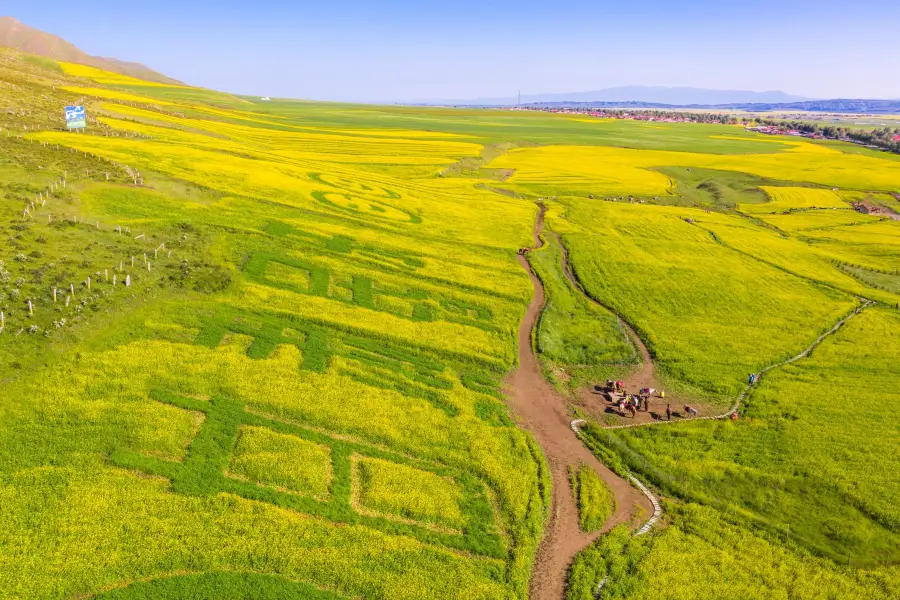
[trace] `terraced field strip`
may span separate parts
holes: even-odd
[[[682,422],[690,420],[717,420],[729,418],[738,411],[741,405],[755,384],[759,382],[762,376],[770,371],[787,365],[806,357],[828,337],[834,334],[849,320],[867,308],[874,305],[874,301],[860,297],[861,303],[856,310],[839,321],[829,330],[822,334],[807,348],[795,356],[778,363],[767,366],[758,373],[754,383],[748,383],[727,412],[720,414],[680,419],[676,421],[656,420],[618,425],[601,425],[607,429],[621,429]],[[634,329],[616,312],[588,294],[572,271],[566,247],[557,233],[552,232],[559,244],[562,254],[563,269],[567,279],[587,300],[617,315],[621,324],[629,334],[641,356],[642,364],[640,369],[624,381],[626,387],[659,387],[652,358],[647,348]],[[572,422],[572,429],[578,434],[578,426],[587,421],[577,420]],[[590,393],[585,389],[582,395]]]
[[[697,420],[719,420],[729,418],[737,412],[751,390],[760,380],[762,376],[770,371],[787,365],[806,357],[827,338],[837,332],[844,324],[867,308],[873,306],[876,302],[869,300],[865,300],[850,314],[839,321],[829,330],[821,335],[807,348],[795,356],[781,362],[767,366],[758,373],[754,383],[748,383],[728,412],[716,415],[680,419],[676,421],[666,421],[662,420],[627,424],[602,426],[606,429],[622,429],[647,426],[680,423]],[[573,430],[586,421],[577,420],[572,423]]]
[[[563,271],[570,284],[590,302],[616,315],[621,327],[627,332],[628,336],[640,355],[641,363],[640,368],[635,372],[627,377],[623,382],[626,388],[631,387],[643,388],[660,387],[656,378],[655,367],[648,349],[635,330],[620,314],[610,307],[603,304],[588,294],[572,271],[567,248],[560,237],[556,232],[550,232],[556,239],[561,250]]]
[[[540,445],[549,464],[553,483],[551,514],[532,574],[530,600],[561,600],[564,594],[568,569],[576,555],[616,525],[630,521],[639,509],[649,512],[653,504],[641,492],[600,462],[571,432],[566,399],[544,380],[532,343],[533,331],[545,302],[543,286],[523,256],[519,256],[519,262],[529,274],[535,293],[520,326],[518,334],[518,352],[519,366],[507,380],[512,406],[522,427],[531,432]],[[580,463],[588,465],[596,471],[613,493],[618,508],[599,531],[588,534],[581,531],[577,504],[569,489],[568,467]],[[544,212],[542,207],[534,229],[534,248],[540,248]]]

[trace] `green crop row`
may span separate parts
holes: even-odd
[[[586,532],[593,532],[601,529],[608,519],[616,511],[616,502],[611,492],[596,472],[588,466],[583,464],[576,467],[570,465],[569,470],[570,483],[579,511],[580,525],[582,530]]]
[[[203,413],[205,418],[199,431],[190,444],[183,463],[171,462],[126,450],[116,450],[109,457],[116,466],[170,478],[173,492],[195,496],[207,496],[225,492],[309,514],[324,516],[334,522],[361,524],[389,533],[412,536],[427,542],[502,559],[505,550],[497,532],[494,513],[484,491],[484,486],[475,476],[434,465],[430,465],[398,455],[325,435],[284,421],[275,420],[246,412],[243,403],[230,398],[216,397],[209,401],[196,400],[161,390],[152,390],[151,398],[184,410]],[[352,485],[351,458],[355,455],[375,458],[453,479],[460,487],[459,507],[465,521],[462,534],[455,535],[384,517],[359,514],[351,506]],[[265,428],[277,433],[292,436],[330,448],[333,473],[328,501],[325,501],[227,477],[226,472],[236,447],[240,426]]]
[[[340,600],[345,597],[321,590],[307,584],[296,582],[279,576],[254,573],[208,572],[197,574],[172,576],[132,584],[124,588],[115,590],[95,596],[96,600],[270,600],[281,598],[296,600]]]

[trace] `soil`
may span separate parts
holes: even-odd
[[[652,397],[649,411],[639,411],[633,419],[629,413],[620,414],[617,407],[603,391],[594,387],[579,390],[579,398],[582,407],[595,418],[600,419],[605,415],[614,415],[630,423],[650,422],[666,418],[665,412],[666,404],[671,404],[674,418],[682,417],[683,407],[674,397],[660,398]],[[657,376],[649,350],[631,326],[619,317],[619,323],[634,345],[640,358],[640,365],[638,369],[623,379],[624,388],[628,393],[637,394],[641,388],[665,389]],[[567,249],[558,235],[554,233],[562,253],[562,263],[564,274],[574,288],[580,292],[588,301],[603,306],[588,295],[571,270]],[[713,413],[715,408],[692,403],[692,407],[697,409],[700,416]],[[606,382],[598,382],[600,386]]]
[[[519,263],[529,273],[534,289],[534,295],[520,326],[518,334],[518,368],[506,380],[512,407],[520,426],[530,432],[541,447],[549,465],[553,486],[550,518],[534,565],[530,588],[530,600],[563,600],[568,570],[575,556],[604,533],[618,524],[631,522],[637,514],[650,514],[654,508],[642,493],[602,464],[580,441],[572,429],[566,401],[544,378],[532,346],[532,333],[545,301],[543,286],[532,271],[524,256],[518,256]],[[578,509],[569,484],[568,467],[580,464],[592,467],[609,487],[615,497],[617,509],[599,532],[585,533],[580,530]],[[539,234],[543,226],[543,209],[534,229],[534,247],[540,247]]]

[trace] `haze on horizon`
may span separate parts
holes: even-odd
[[[151,10],[135,12],[112,0],[85,0],[76,4],[54,0],[34,0],[4,11],[27,24],[66,39],[90,54],[137,61],[188,84],[237,93],[341,101],[399,102],[439,98],[510,97],[520,89],[523,94],[577,92],[627,85],[676,86],[763,91],[774,90],[815,98],[900,98],[893,43],[900,20],[900,4],[894,0],[860,0],[851,7],[837,0],[765,0],[738,8],[707,0],[672,3],[650,0],[633,7],[605,0],[590,2],[581,0],[555,5],[548,2],[497,0],[488,4],[466,0],[448,4],[393,0],[374,3],[352,0],[314,2],[156,1]]]

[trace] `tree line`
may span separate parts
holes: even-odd
[[[669,119],[687,122],[742,125],[749,127],[760,126],[772,127],[785,131],[797,131],[810,136],[820,136],[827,139],[850,141],[900,154],[900,127],[893,128],[887,126],[879,128],[868,129],[785,119],[775,119],[758,116],[744,116],[715,112],[688,112],[657,110],[597,109],[585,109],[576,111],[612,118],[632,118],[636,115],[658,119]]]

